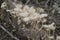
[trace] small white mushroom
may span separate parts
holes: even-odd
[[[18,14],[22,17],[28,17],[29,13],[25,12],[21,13]]]
[[[6,9],[7,5],[6,2],[3,2],[1,6],[1,8]]]
[[[48,29],[55,30],[54,24],[56,23],[53,23],[49,25],[43,25],[44,28]]]
[[[25,17],[27,18],[23,18],[24,23],[25,22],[29,22],[30,21],[29,17]]]
[[[47,17],[49,15],[47,14],[41,14],[40,17],[41,18]]]

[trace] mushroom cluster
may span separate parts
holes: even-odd
[[[17,23],[19,26],[19,27],[18,31],[20,35],[25,36],[29,39],[30,38],[33,40],[40,40],[41,33],[45,38],[45,36],[44,35],[48,34],[44,32],[46,31],[40,32],[41,31],[47,29],[52,30],[50,29],[54,30],[55,29],[54,24],[55,23],[53,23],[49,25],[43,24],[48,21],[47,20],[48,15],[44,10],[43,8],[37,8],[33,6],[25,5],[13,3],[13,4],[16,6],[12,9],[7,8],[7,9],[3,7],[7,7],[7,3],[3,2],[5,3],[2,3],[1,9],[2,8],[6,9],[7,12],[11,12],[10,13],[14,18],[17,17]],[[38,9],[38,10],[37,11],[37,9]],[[39,12],[38,13],[38,11],[39,11]],[[46,29],[43,29],[44,28]],[[40,29],[41,29],[41,30],[40,31]],[[44,34],[44,33],[45,33],[46,34]],[[46,35],[46,37],[47,37],[47,36]]]

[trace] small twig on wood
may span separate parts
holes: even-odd
[[[46,0],[48,1],[45,3],[46,8],[47,6],[47,5],[50,0]]]
[[[16,40],[20,40],[16,37],[15,37],[7,30],[1,25],[0,24],[0,28],[1,28],[13,38]]]
[[[15,27],[9,17],[9,21],[10,23],[13,27],[14,29]]]
[[[26,0],[28,1],[24,4],[28,4],[30,1],[31,0]]]

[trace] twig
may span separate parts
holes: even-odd
[[[47,5],[50,0],[46,0],[48,1],[45,3],[46,8],[47,6]]]
[[[9,21],[10,23],[13,27],[14,29],[15,27],[9,17]]]
[[[7,30],[1,25],[0,24],[0,28],[1,28],[13,38],[16,40],[20,40],[16,37],[15,37]]]
[[[28,4],[30,1],[31,0],[26,0],[28,1],[24,4]]]

